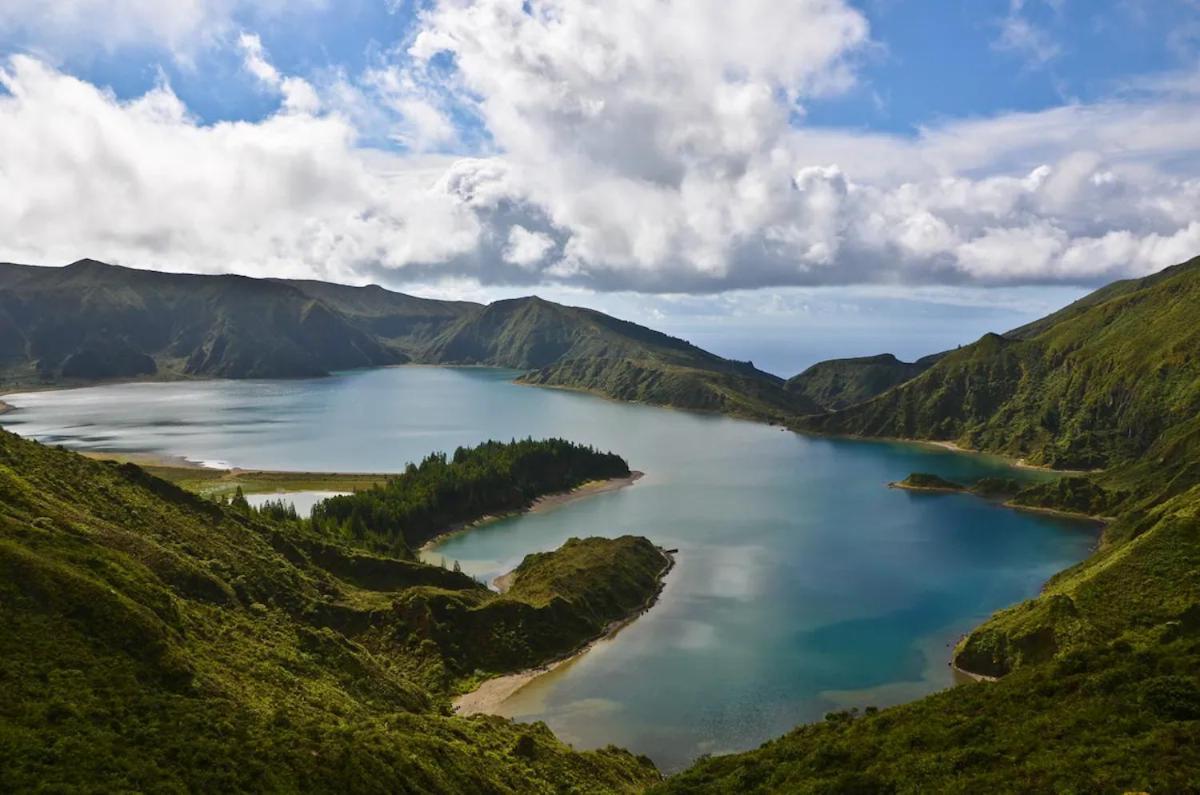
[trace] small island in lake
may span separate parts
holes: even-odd
[[[889,487],[915,491],[952,492],[967,491],[967,487],[963,485],[943,478],[935,474],[914,472],[901,481],[889,483]]]

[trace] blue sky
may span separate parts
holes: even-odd
[[[0,197],[0,259],[58,264],[86,255],[139,267],[376,282],[422,294],[485,300],[533,292],[640,320],[785,373],[823,355],[874,354],[882,337],[899,354],[913,356],[1024,322],[1111,279],[1141,275],[1200,253],[1200,4],[1195,0],[800,0],[783,4],[761,0],[423,0],[194,0],[180,4],[137,0],[7,0],[0,10],[0,171],[16,189]]]
[[[1048,53],[1005,43],[1004,32],[1013,17],[1011,0],[862,0],[853,4],[870,22],[872,45],[856,57],[859,84],[845,94],[808,101],[802,123],[910,134],[941,119],[991,115],[1008,111],[1037,111],[1073,102],[1090,102],[1129,90],[1131,80],[1194,65],[1200,41],[1200,6],[1186,0],[1074,0],[1052,3],[1031,0],[1021,5],[1020,16],[1042,35]],[[182,61],[161,41],[113,48],[48,48],[48,54],[72,73],[128,98],[144,94],[165,74],[179,97],[203,121],[261,120],[277,110],[277,100],[246,76],[239,51],[229,46],[202,47]],[[316,79],[334,69],[356,74],[378,62],[383,54],[412,39],[419,1],[343,0],[265,19],[253,10],[241,10],[234,17],[237,26],[257,33],[280,71]],[[31,47],[21,30],[0,31],[0,51],[13,52]]]

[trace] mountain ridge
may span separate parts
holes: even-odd
[[[525,382],[587,389],[610,397],[687,408],[727,412],[780,421],[793,413],[820,410],[801,395],[788,395],[781,380],[746,363],[728,360],[666,334],[589,309],[561,305],[533,296],[482,304],[419,298],[372,285],[358,287],[311,280],[261,279],[232,275],[177,274],[128,268],[81,259],[63,268],[0,264],[0,387],[89,383],[103,380],[206,377],[243,378],[318,377],[339,370],[412,363],[498,366],[526,371]]]

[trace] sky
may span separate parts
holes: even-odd
[[[908,359],[1019,325],[1114,279],[1142,275],[1200,254],[1200,0],[517,0],[5,0],[0,6],[0,260],[59,266],[85,256],[135,267],[375,283],[421,295],[486,300],[533,293],[618,314],[787,376],[823,357],[893,352]]]

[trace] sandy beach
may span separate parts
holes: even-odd
[[[644,476],[642,471],[632,471],[628,477],[594,481],[590,481],[572,490],[546,495],[537,499],[526,509],[503,514],[486,516],[469,523],[451,527],[440,533],[426,542],[417,551],[423,553],[431,550],[450,536],[478,528],[507,517],[521,514],[548,511],[590,497],[619,490],[631,485]]]
[[[999,681],[999,677],[990,676],[976,673],[963,669],[951,662],[949,664],[955,674],[975,682],[993,683]]]
[[[1091,470],[1075,470],[1057,469],[1047,466],[1030,464],[1023,458],[1014,458],[1000,454],[981,451],[965,448],[955,443],[946,441],[894,439],[897,441],[905,441],[925,445],[933,446],[961,453],[990,456],[1002,459],[1017,468],[1046,472],[1064,476],[1093,474],[1104,470],[1099,469]]]
[[[1106,525],[1114,521],[1114,517],[1106,517],[1045,507],[1022,505],[1004,501],[1003,506],[1014,510],[1047,515],[1068,519],[1092,522],[1102,525]]]
[[[13,406],[4,402],[5,401],[0,400],[0,414],[3,414],[12,410],[13,410]]]
[[[647,611],[656,603],[664,585],[663,581],[675,564],[674,555],[660,548],[665,562],[659,574],[659,588],[642,607],[626,618],[609,624],[601,634],[570,654],[541,666],[487,680],[474,690],[454,698],[453,705],[456,713],[464,716],[493,713],[498,706],[522,688],[539,677],[554,670],[560,666],[583,655],[599,642],[611,638]],[[502,580],[511,576],[511,572],[496,580]],[[505,591],[512,580],[508,580],[504,586]]]

